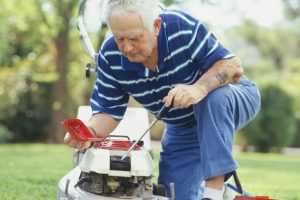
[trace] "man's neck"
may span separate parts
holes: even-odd
[[[152,53],[147,60],[144,60],[146,61],[142,63],[146,66],[144,67],[146,67],[152,71],[155,72],[156,70],[157,63],[158,61],[158,52],[157,48],[154,48]]]

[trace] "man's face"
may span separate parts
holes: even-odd
[[[157,46],[157,42],[156,38],[158,32],[154,30],[150,31],[144,26],[138,14],[131,12],[126,12],[121,15],[110,16],[108,21],[113,35],[116,42],[120,51],[132,62],[138,62],[142,63],[146,61],[152,53],[153,49]]]

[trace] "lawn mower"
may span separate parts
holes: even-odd
[[[83,141],[92,141],[92,146],[85,151],[78,165],[60,180],[58,185],[57,196],[58,200],[70,199],[95,200],[134,199],[149,200],[169,200],[166,196],[164,186],[153,184],[152,180],[154,169],[153,161],[150,152],[144,147],[144,143],[141,139],[148,133],[150,128],[160,119],[162,114],[168,110],[163,108],[156,117],[157,117],[146,130],[143,135],[139,137],[136,141],[131,141],[128,135],[110,135],[104,139],[96,138],[80,119],[67,119],[61,123],[70,134],[72,138]]]
[[[156,191],[163,191],[160,187],[153,184],[151,180],[153,176],[154,165],[150,154],[143,146],[143,142],[139,142],[125,159],[121,160],[121,156],[128,150],[133,143],[127,136],[119,136],[113,137],[111,136],[102,141],[91,140],[89,141],[94,141],[92,147],[86,150],[80,164],[60,180],[57,195],[57,200],[68,199],[104,200],[123,199],[138,199],[169,200],[165,197],[156,195],[154,194],[160,194]],[[72,119],[64,122],[67,123],[72,122],[80,125],[80,121],[76,121]],[[161,195],[165,195],[163,192]]]

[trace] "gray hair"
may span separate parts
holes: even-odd
[[[108,20],[110,16],[115,15],[119,15],[124,14],[125,11],[129,11],[137,13],[140,17],[145,27],[150,31],[152,30],[153,23],[155,19],[159,16],[160,12],[162,11],[161,4],[158,0],[108,0],[106,7],[106,21],[109,26],[108,21]]]

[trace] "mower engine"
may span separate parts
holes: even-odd
[[[95,194],[100,195],[124,198],[134,197],[137,198],[148,199],[153,196],[153,185],[151,181],[154,167],[153,166],[153,162],[149,152],[142,147],[142,143],[138,144],[141,146],[136,146],[129,156],[122,160],[121,159],[122,155],[129,149],[133,142],[129,140],[119,140],[110,139],[100,142],[94,142],[93,147],[87,150],[79,166],[82,172],[77,184],[81,189]]]
[[[112,136],[102,141],[96,141],[91,148],[87,149],[78,167],[74,168],[71,172],[61,179],[58,192],[57,199],[86,199],[90,200],[115,199],[131,199],[164,200],[168,200],[169,198],[164,197],[164,192],[159,194],[154,191],[158,191],[152,182],[154,167],[152,158],[148,150],[144,149],[142,141],[136,145],[129,155],[122,160],[121,157],[124,155],[134,142],[129,140],[128,136]],[[162,191],[161,187],[159,191]]]

